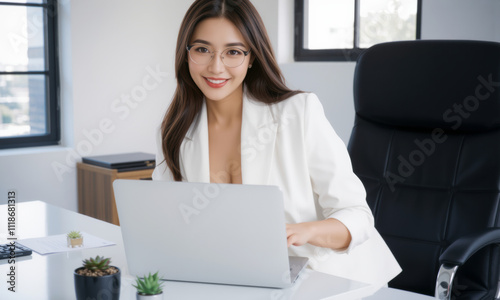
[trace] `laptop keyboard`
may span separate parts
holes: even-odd
[[[19,244],[15,243],[14,245],[14,249],[15,257],[27,256],[32,254],[32,250],[31,249]],[[11,258],[11,251],[13,246],[10,244],[0,244],[0,259],[4,259]]]

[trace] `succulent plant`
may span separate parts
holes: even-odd
[[[82,236],[80,232],[78,231],[72,231],[68,233],[67,236],[68,238],[73,239],[81,238]]]
[[[164,283],[165,282],[160,282],[161,278],[158,277],[158,272],[152,275],[150,272],[148,276],[146,276],[142,279],[138,277],[137,277],[136,281],[136,285],[132,285],[137,289],[138,294],[149,295],[154,295],[162,293],[162,287]]]
[[[106,258],[98,256],[94,257],[96,258],[92,258],[83,260],[83,267],[88,270],[92,271],[101,270],[105,270],[109,268],[110,260],[110,258]]]

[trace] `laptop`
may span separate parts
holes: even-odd
[[[307,264],[308,258],[288,256],[282,191],[276,186],[152,181],[117,179],[113,184],[118,213],[129,271],[133,276],[141,276],[158,271],[161,277],[167,280],[279,288],[290,287]]]
[[[103,155],[86,157],[82,157],[82,162],[85,163],[102,167],[112,169],[117,169],[118,172],[137,170],[147,169],[151,169],[155,167],[155,156],[156,155],[142,152],[134,152],[132,153],[127,153],[107,155]]]

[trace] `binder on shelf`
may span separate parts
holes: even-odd
[[[147,169],[153,169],[155,166],[155,156],[156,155],[142,152],[133,152],[131,153],[127,153],[107,155],[94,156],[86,157],[82,157],[82,162],[93,165],[110,169],[115,169],[119,172]]]

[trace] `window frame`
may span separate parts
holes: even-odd
[[[60,113],[59,90],[58,42],[57,5],[57,0],[45,0],[41,3],[21,3],[4,1],[0,1],[0,7],[7,6],[43,7],[44,11],[44,24],[43,28],[44,32],[45,64],[45,71],[16,71],[12,72],[0,71],[0,75],[45,75],[45,87],[44,91],[45,95],[46,123],[47,132],[45,134],[13,137],[0,137],[0,149],[7,149],[27,147],[33,147],[53,145],[58,145],[60,142]]]
[[[304,35],[305,16],[304,5],[306,0],[295,0],[294,11],[294,61],[356,61],[359,56],[366,48],[359,48],[359,6],[360,0],[354,0],[354,9],[355,15],[353,27],[354,43],[353,48],[341,49],[308,49],[304,48]],[[422,0],[417,0],[416,31],[416,40],[421,39],[421,26],[422,4]]]

